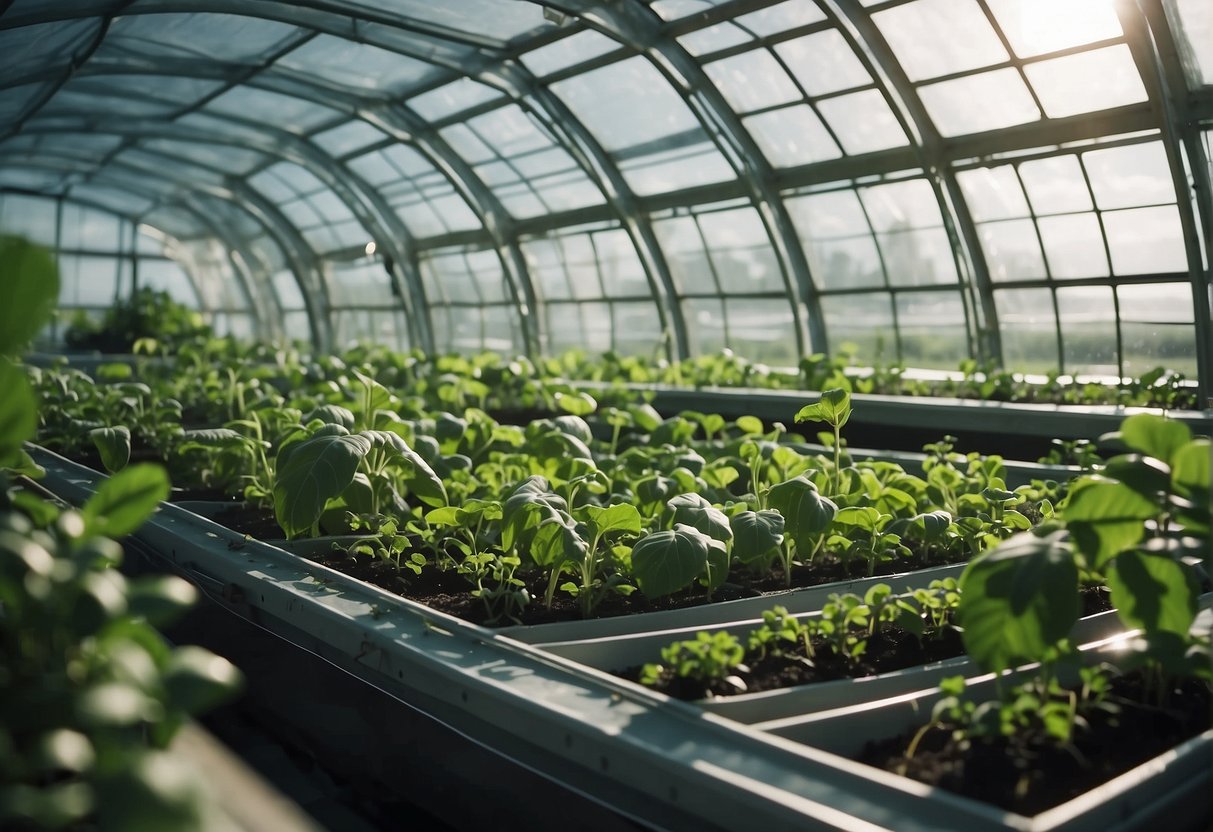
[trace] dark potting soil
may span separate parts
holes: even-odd
[[[1140,675],[1127,675],[1114,681],[1110,699],[1120,705],[1116,713],[1098,711],[1088,716],[1089,727],[1077,729],[1070,744],[1062,745],[1038,735],[968,741],[954,739],[951,726],[934,727],[924,735],[912,759],[904,757],[915,732],[867,745],[859,758],[865,763],[1030,817],[1071,799],[1209,729],[1213,704],[1208,683],[1188,681],[1168,689],[1161,705],[1141,704],[1148,701]]]

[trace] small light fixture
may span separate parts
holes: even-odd
[[[376,243],[372,240],[367,243],[364,249],[366,256],[370,257],[374,255],[377,249]]]

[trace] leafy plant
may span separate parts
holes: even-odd
[[[661,650],[662,664],[647,664],[642,668],[641,679],[642,683],[652,686],[666,673],[682,678],[691,679],[706,685],[719,681],[738,690],[745,690],[745,683],[736,675],[736,671],[746,669],[744,664],[745,648],[736,637],[722,630],[714,633],[698,632],[693,640],[679,641]]]
[[[841,429],[848,421],[852,412],[850,392],[843,388],[831,388],[823,392],[819,401],[803,407],[796,415],[795,422],[816,421],[826,422],[833,430],[834,472],[833,493],[840,491],[841,451]]]

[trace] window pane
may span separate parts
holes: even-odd
[[[679,217],[654,223],[654,230],[661,246],[676,288],[681,293],[693,294],[714,293],[717,288],[709,260],[703,246],[703,242],[694,220],[689,217]]]
[[[857,362],[863,364],[890,363],[896,361],[896,348],[891,299],[887,293],[822,297],[821,301],[831,352],[841,352],[845,345],[854,345]]]
[[[1029,210],[1027,202],[1013,167],[1009,165],[958,172],[957,178],[974,219],[979,222],[991,220],[1018,218],[1028,216]]]
[[[689,347],[692,354],[702,355],[719,352],[727,346],[723,303],[719,300],[710,298],[694,298],[682,300],[682,307],[688,332]]]
[[[800,357],[795,332],[795,323],[789,303],[785,300],[730,299],[727,308],[729,324],[729,347],[737,354],[756,361],[785,366],[795,366]]]
[[[1006,368],[1021,372],[1046,373],[1060,368],[1057,344],[1056,321],[1051,292],[1047,289],[1001,290],[995,296],[1004,361]]]
[[[1057,289],[1056,294],[1063,337],[1064,371],[1077,374],[1119,375],[1115,325],[1116,318],[1111,287],[1073,287]]]
[[[820,289],[842,289],[881,286],[884,282],[884,276],[878,251],[874,239],[870,236],[811,241],[807,253],[811,275]]]
[[[1010,281],[1043,278],[1047,275],[1035,226],[1029,219],[980,224],[978,230],[991,279],[995,281]]]
[[[1122,44],[1101,49],[1042,61],[1025,66],[1025,72],[1049,118],[1057,118],[1146,101],[1146,92],[1127,46]]]
[[[1098,219],[1093,213],[1078,214],[1040,218],[1039,228],[1051,274],[1055,279],[1069,279],[1107,276],[1109,272]]]
[[[1092,151],[1081,156],[1088,173],[1097,206],[1101,209],[1113,209],[1174,202],[1176,197],[1164,148],[1160,141]]]
[[[702,215],[699,220],[704,237],[708,242],[710,253],[722,290],[727,293],[781,292],[785,290],[782,274],[770,244],[770,238],[754,208],[742,208],[735,210]]]
[[[620,229],[593,234],[593,238],[605,293],[610,297],[651,297],[651,292],[649,282],[637,252],[627,232]]]
[[[873,13],[872,17],[904,68],[911,81],[915,81],[990,65],[1004,60],[1009,56],[981,10],[973,0],[918,0],[888,10]]]
[[[1107,39],[1118,37],[1123,34],[1113,3],[1101,0],[992,0],[986,1],[1018,57],[1029,57]]]
[[[1019,75],[1014,69],[1007,68],[941,82],[920,88],[919,93],[928,112],[940,133],[947,137],[1007,127],[1040,119],[1040,112]]]
[[[1108,240],[1114,274],[1122,275],[1178,271],[1187,271],[1188,265],[1179,213],[1175,205],[1107,212],[1102,216]]]
[[[800,93],[770,52],[764,49],[758,49],[708,64],[704,70],[734,110],[744,113],[802,99]]]
[[[1090,210],[1092,206],[1090,195],[1077,160],[1074,156],[1064,156],[1026,162],[1019,166],[1019,172],[1035,213],[1046,214]]]
[[[898,295],[896,299],[902,358],[907,365],[926,368],[955,369],[961,361],[969,355],[963,304],[957,293],[914,292]]]
[[[1117,291],[1122,319],[1122,340],[1124,352],[1125,375],[1138,376],[1160,365],[1193,376],[1197,371],[1191,286],[1187,284],[1172,283],[1167,284],[1131,285],[1118,287]]]
[[[876,235],[884,260],[890,284],[900,286],[912,286],[955,283],[957,279],[953,249],[945,231],[941,228],[903,231]]]
[[[924,179],[919,178],[861,189],[860,194],[875,231],[899,231],[912,228],[923,228],[941,226],[942,222],[938,201],[932,188]]]
[[[842,153],[817,116],[808,106],[800,105],[746,117],[743,121],[755,141],[771,163],[778,168],[817,162],[840,157]]]
[[[903,146],[907,143],[906,136],[881,94],[875,90],[867,90],[819,101],[819,109],[848,154],[856,154]]]
[[[808,95],[813,97],[869,84],[873,80],[840,32],[830,29],[776,45],[775,50]]]
[[[656,305],[650,301],[643,302],[612,303],[614,350],[626,355],[653,355],[657,349],[662,337],[662,327]]]

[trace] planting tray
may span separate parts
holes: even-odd
[[[511,637],[450,617],[257,541],[251,541],[179,507],[164,504],[136,534],[137,542],[174,570],[193,580],[217,607],[246,627],[236,648],[276,661],[286,645],[327,671],[278,679],[282,713],[298,721],[299,733],[327,733],[339,742],[348,727],[379,718],[385,727],[378,741],[348,759],[413,759],[394,776],[405,779],[419,770],[477,772],[478,766],[447,758],[447,746],[417,743],[429,734],[402,735],[393,729],[415,714],[464,740],[457,753],[479,754],[550,785],[551,796],[576,795],[582,802],[562,814],[552,811],[543,788],[510,793],[513,803],[494,802],[508,792],[471,776],[464,790],[500,819],[497,828],[552,828],[619,829],[623,819],[642,827],[678,830],[958,830],[1098,829],[1102,832],[1140,828],[1143,815],[1098,816],[1095,824],[1081,825],[1087,814],[1046,825],[1009,815],[850,761],[835,754],[674,701]],[[92,493],[101,475],[38,449],[30,451],[49,473],[43,484],[66,500],[80,504]],[[1179,751],[1174,751],[1190,769],[1189,783],[1207,786],[1209,756]],[[323,676],[346,680],[340,699],[315,681]],[[320,707],[325,719],[319,724],[306,721]],[[391,767],[380,766],[379,773],[391,778]],[[398,785],[417,790],[415,779]]]

